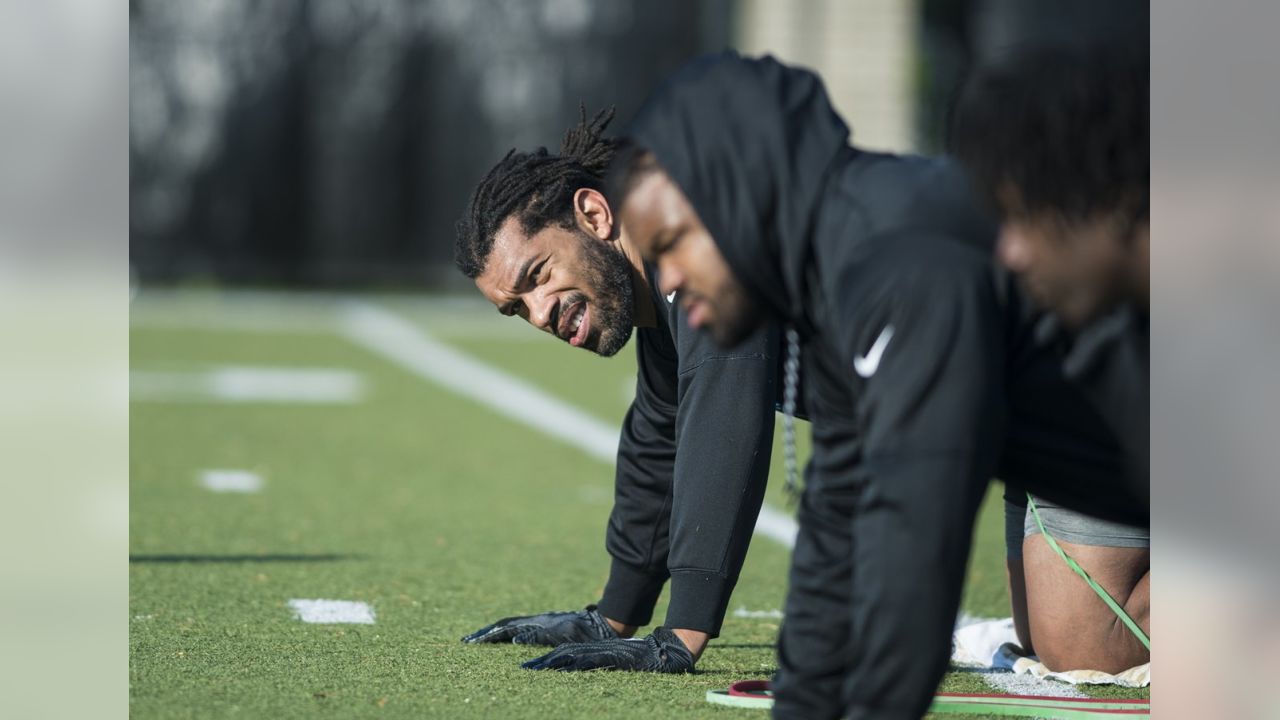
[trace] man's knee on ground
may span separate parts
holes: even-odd
[[[1036,653],[1045,665],[1055,671],[1089,669],[1115,673],[1148,661],[1149,653],[1091,587],[1063,562],[1041,536],[1029,536],[1023,546],[1030,634]],[[1060,543],[1064,550],[1128,612],[1140,626],[1149,631],[1149,583],[1143,580],[1149,573],[1149,550],[1142,548],[1117,548]]]

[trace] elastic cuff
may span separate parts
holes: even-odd
[[[667,578],[666,573],[655,575],[643,571],[620,561],[615,558],[612,563],[609,577],[602,598],[598,604],[598,610],[604,617],[626,625],[639,626],[648,625],[652,618],[654,608]]]
[[[670,602],[664,625],[669,628],[689,629],[708,633],[712,638],[719,637],[722,623],[735,583],[714,573],[702,571],[677,571],[672,573]]]

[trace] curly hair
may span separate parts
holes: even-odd
[[[1013,53],[977,70],[967,83],[952,110],[949,147],[994,203],[997,193],[1012,190],[1020,207],[1000,207],[1006,213],[1053,214],[1072,222],[1103,213],[1119,213],[1131,223],[1146,222],[1149,211],[1149,59],[1145,53],[1113,46],[1044,48]]]
[[[579,188],[590,188],[603,192],[604,176],[613,157],[618,140],[600,136],[614,117],[614,108],[601,109],[588,121],[584,105],[580,107],[580,122],[566,132],[558,155],[551,155],[544,146],[532,152],[517,152],[514,148],[485,175],[472,194],[466,213],[456,226],[455,264],[468,277],[474,279],[484,271],[498,230],[514,213],[526,235],[532,235],[553,224],[570,229],[574,224],[573,196]]]

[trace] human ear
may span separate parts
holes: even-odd
[[[575,216],[580,227],[589,234],[601,240],[608,240],[612,238],[614,233],[614,220],[611,209],[603,194],[596,190],[589,188],[580,188],[575,193],[573,197]]]

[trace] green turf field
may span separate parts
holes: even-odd
[[[777,618],[735,617],[732,610],[769,611],[782,607],[788,552],[779,542],[756,536],[721,638],[712,644],[692,676],[663,676],[602,672],[579,674],[524,671],[517,665],[538,651],[515,646],[463,647],[458,637],[504,615],[579,607],[598,598],[607,575],[602,533],[611,502],[612,467],[585,452],[434,383],[353,340],[341,322],[347,298],[239,294],[232,297],[206,293],[142,293],[132,306],[131,369],[136,373],[197,374],[216,367],[331,368],[356,373],[365,391],[356,403],[228,402],[150,396],[131,404],[130,683],[133,718],[260,717],[763,717],[764,713],[715,707],[704,702],[704,691],[773,672]],[[383,296],[376,303],[454,348],[616,426],[628,405],[635,367],[629,350],[608,361],[570,348],[474,302]],[[979,526],[964,610],[976,616],[1006,616],[999,507],[990,501]],[[374,624],[307,624],[298,620],[288,603],[294,598],[362,601],[377,614]],[[260,493],[214,493],[197,482],[205,469],[245,469],[263,478]],[[949,674],[944,690],[990,692],[979,674]],[[768,503],[782,509],[781,450],[777,450]]]

